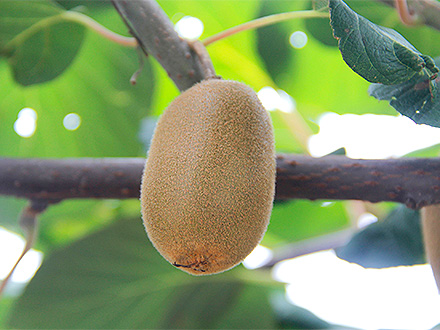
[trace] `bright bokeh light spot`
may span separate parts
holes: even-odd
[[[175,29],[179,36],[185,39],[194,40],[198,39],[202,34],[204,30],[204,26],[202,21],[199,19],[195,17],[190,16],[186,16],[181,19],[175,24]]]
[[[363,228],[369,225],[378,221],[378,218],[374,215],[368,212],[367,212],[360,215],[357,222],[358,226],[358,228]]]
[[[288,113],[292,113],[295,109],[295,102],[293,98],[289,94],[282,90],[276,90],[269,86],[265,86],[257,93],[258,97],[267,111],[279,110]]]
[[[23,108],[18,114],[17,119],[14,124],[14,131],[20,136],[26,138],[30,137],[35,133],[37,125],[37,114],[35,110],[31,108]]]
[[[408,118],[403,116],[396,116],[367,114],[361,115],[349,114],[339,115],[335,113],[325,113],[319,118],[318,122],[320,129],[318,134],[312,136],[309,140],[309,150],[312,155],[316,157],[320,157],[340,148],[345,147],[348,157],[355,158],[378,159],[401,156],[413,151],[431,146],[440,143],[440,128],[437,128],[425,125],[418,125]]]
[[[0,279],[4,279],[13,267],[23,250],[25,243],[24,239],[16,234],[7,230],[0,226],[0,251],[7,251],[7,253],[0,253]],[[12,277],[12,281],[17,282],[27,282],[32,278],[39,267],[42,261],[43,254],[40,251],[30,250],[21,261],[17,267]]]
[[[74,113],[70,113],[66,115],[63,120],[63,126],[68,130],[73,131],[77,129],[78,129],[81,124],[81,118],[78,114]]]
[[[243,264],[246,268],[250,269],[254,269],[258,268],[262,266],[268,261],[272,258],[273,254],[271,250],[261,245],[257,245],[257,247],[247,256],[243,262]]]
[[[291,46],[297,49],[300,49],[306,46],[308,39],[307,34],[302,31],[296,31],[292,33],[289,39]]]
[[[365,329],[430,329],[440,322],[440,300],[430,266],[424,265],[409,267],[398,267],[382,269],[367,269],[355,264],[351,264],[336,257],[333,251],[324,251],[282,262],[274,268],[274,275],[278,280],[289,283],[287,290],[288,299],[293,303],[301,307],[308,309],[319,317],[331,323]]]
[[[288,113],[294,112],[296,105],[294,100],[289,94],[282,90],[277,90],[278,94],[279,94],[278,107],[279,110]]]

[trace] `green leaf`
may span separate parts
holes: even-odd
[[[420,264],[425,262],[424,251],[421,231],[419,211],[409,209],[402,205],[400,205],[393,210],[383,221],[377,222],[370,225],[352,237],[352,239],[344,246],[336,250],[338,257],[368,268],[381,268],[408,265]]]
[[[435,145],[414,151],[404,155],[405,157],[414,158],[414,157],[419,158],[429,158],[438,157],[440,154],[440,144],[435,144]]]
[[[292,304],[288,302],[285,295],[281,293],[274,293],[271,298],[272,305],[273,305],[276,312],[282,329],[336,329],[335,325],[332,325],[325,321],[319,318],[311,312],[305,309],[298,306]]]
[[[313,10],[320,11],[328,11],[329,1],[327,0],[311,0],[311,2]]]
[[[270,306],[268,295],[272,288],[281,289],[283,285],[267,278],[266,272],[248,271],[239,267],[220,275],[201,277],[192,276],[177,269],[164,260],[149,242],[140,219],[118,221],[110,226],[49,255],[12,310],[7,325],[13,328],[99,328],[126,329],[153,328],[276,328],[275,316]],[[241,278],[253,278],[255,282],[249,282]]]
[[[329,24],[328,20],[317,18],[311,18],[304,21],[304,25],[308,31],[314,38],[318,40],[325,45],[332,47],[337,47],[339,42],[333,37],[332,30]],[[329,0],[311,0],[311,6],[315,10],[329,12]]]
[[[11,308],[12,305],[14,300],[11,298],[3,296],[1,300],[0,298],[0,329],[3,329],[5,325],[5,322],[7,314]]]
[[[4,49],[7,48],[8,43],[12,43],[18,37],[23,34],[29,33],[31,32],[26,32],[34,26],[38,26],[38,23],[44,20],[60,15],[64,10],[49,0],[41,0],[29,2],[19,1],[12,1],[5,0],[0,3],[0,49]]]
[[[340,50],[336,47],[329,47],[311,36],[307,28],[307,23],[310,19],[294,20],[274,25],[272,29],[257,29],[259,47],[265,51],[260,54],[276,87],[285,91],[295,99],[297,109],[305,119],[310,120],[311,126],[323,112],[333,111],[339,113],[393,113],[392,109],[385,103],[381,104],[361,91],[368,89],[369,83],[359,76],[353,74],[352,70],[341,60]],[[305,9],[305,3],[298,1],[267,1],[262,3],[261,14],[265,13],[269,14],[295,10]],[[302,31],[307,33],[308,41],[305,47],[301,49],[294,49],[289,43],[289,36],[296,31]],[[292,148],[287,148],[288,142],[292,140],[292,135],[287,132],[285,142],[278,139],[284,132],[276,128],[278,123],[274,120],[277,149],[292,152]],[[277,60],[279,50],[283,52],[289,51],[289,55],[284,57],[283,61]],[[278,44],[271,46],[265,46],[266,40],[279,40]],[[332,34],[328,19],[321,19],[327,26],[327,30]],[[272,113],[272,118],[277,117],[276,113]],[[319,90],[319,97],[316,96]]]
[[[154,76],[149,60],[145,62],[143,71],[134,87],[129,81],[132,74],[139,68],[138,57],[135,50],[115,44],[94,33],[89,33],[79,55],[69,70],[55,80],[27,88],[23,88],[15,83],[11,77],[5,62],[0,61],[0,74],[3,78],[0,90],[1,107],[0,130],[0,152],[2,156],[15,157],[128,157],[145,156],[146,151],[138,141],[138,132],[141,119],[152,111],[151,102],[155,97],[157,80]],[[37,122],[35,134],[28,138],[23,138],[14,132],[14,123],[17,119],[17,114],[25,107],[34,108],[37,114]],[[121,20],[114,8],[95,12],[93,18],[112,28],[121,25]],[[81,126],[75,131],[67,130],[63,125],[63,118],[70,113],[77,113],[81,118]]]
[[[256,32],[258,38],[257,41],[257,48],[260,55],[268,72],[272,77],[276,77],[282,74],[285,74],[289,64],[289,59],[295,61],[295,54],[296,54],[289,43],[290,30],[295,21],[288,21],[257,29]],[[305,3],[299,2],[289,2],[265,0],[261,2],[258,16],[262,17],[283,12],[299,10],[303,9]]]
[[[77,23],[68,21],[62,14],[66,12],[60,7],[52,2],[48,1],[0,1],[0,55],[7,57],[16,81],[25,86],[41,83],[54,79],[67,69],[76,56],[81,46],[85,33],[85,28]]]
[[[269,226],[262,243],[263,245],[271,247],[278,247],[284,244],[302,240],[317,236],[319,236],[340,230],[349,226],[349,219],[343,202],[335,202],[323,203],[322,201],[316,202],[305,200],[293,200],[291,201],[281,202],[274,205]]]
[[[386,84],[398,84],[407,81],[420,72],[425,68],[433,74],[438,72],[438,68],[433,64],[433,60],[428,55],[423,55],[418,51],[404,38],[394,30],[379,26],[352,11],[342,0],[330,0],[329,4],[331,17],[331,25],[333,29],[334,35],[338,40],[340,50],[345,61],[351,69],[370,82]]]
[[[369,94],[379,100],[386,100],[390,101],[390,105],[403,115],[408,117],[418,124],[425,124],[436,127],[440,127],[440,77],[432,80],[427,75],[416,75],[408,81],[395,85],[372,84],[369,89]],[[440,57],[437,57],[435,63],[440,64]]]

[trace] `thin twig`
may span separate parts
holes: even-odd
[[[198,56],[204,72],[205,79],[214,79],[219,77],[217,76],[216,75],[215,70],[210,57],[205,47],[200,41],[196,40],[197,41],[192,41],[189,43],[191,48],[192,48],[197,56]]]
[[[411,8],[417,16],[420,24],[424,24],[433,28],[440,30],[440,2],[436,0],[411,0]],[[374,0],[389,6],[395,7],[395,2],[392,0]]]
[[[130,47],[134,47],[138,46],[136,38],[123,36],[112,31],[103,26],[88,16],[78,12],[74,11],[67,11],[62,14],[63,18],[74,22],[79,23],[87,27],[96,32],[105,38],[120,45]]]
[[[408,7],[408,5],[407,0],[394,0],[395,6],[401,20],[404,24],[411,26],[418,24],[418,15],[414,13],[411,13]]]
[[[329,14],[325,12],[320,12],[312,10],[308,10],[304,11],[296,11],[284,13],[276,14],[259,18],[228,29],[205,39],[201,42],[206,46],[207,46],[217,41],[246,30],[254,29],[274,24],[280,22],[293,19],[304,18],[328,18]]]

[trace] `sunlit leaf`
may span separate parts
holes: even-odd
[[[351,69],[370,82],[386,84],[398,84],[407,81],[420,72],[425,68],[433,74],[439,71],[432,60],[429,56],[422,54],[413,47],[407,40],[394,30],[376,25],[353,11],[341,0],[330,0],[329,4],[331,16],[331,23],[335,36],[339,42],[339,48],[345,61]]]
[[[272,246],[274,247],[283,244],[302,240],[316,236],[318,236],[346,228],[349,224],[348,215],[343,203],[339,202],[313,202],[305,200],[294,200],[279,203],[275,203],[272,213],[268,230],[263,240],[263,245]]]
[[[369,83],[353,72],[342,59],[338,47],[329,47],[312,37],[307,29],[307,19],[303,20],[294,20],[274,25],[272,29],[259,29],[257,33],[258,37],[259,48],[263,49],[265,40],[279,40],[278,44],[266,47],[265,52],[261,55],[269,74],[274,81],[277,87],[285,91],[294,98],[298,110],[306,120],[311,120],[311,126],[319,115],[327,111],[332,111],[340,114],[345,113],[393,113],[386,104],[379,104],[367,94]],[[305,3],[294,1],[266,1],[263,8],[270,13],[304,9]],[[295,50],[289,43],[289,36],[296,31],[304,31],[308,36],[308,41],[305,47]],[[277,55],[280,50],[290,49],[288,57],[283,61],[277,61]],[[327,18],[321,18],[323,22],[328,25],[328,31],[332,31]]]
[[[85,28],[77,23],[67,21],[63,16],[64,10],[51,1],[0,1],[0,54],[8,59],[16,81],[24,86],[45,82],[53,79],[62,73],[72,62],[79,50],[84,37]]]
[[[89,33],[85,41],[80,54],[69,69],[57,79],[44,84],[23,88],[14,83],[4,62],[0,64],[0,73],[3,78],[0,93],[1,118],[0,123],[0,154],[4,156],[25,157],[102,157],[145,156],[146,152],[138,138],[141,119],[153,111],[150,106],[155,90],[155,81],[149,60],[145,62],[144,69],[135,86],[130,84],[129,79],[139,66],[136,51],[112,43],[93,33]],[[37,114],[36,129],[32,136],[25,138],[14,131],[14,124],[21,109],[27,107],[33,108]],[[95,15],[98,19],[106,22],[111,27],[121,20],[112,7]],[[62,122],[69,113],[76,113],[82,120],[77,130],[68,130]]]
[[[4,328],[6,324],[5,323],[5,319],[6,321],[7,314],[11,308],[13,303],[13,298],[3,297],[2,298],[0,301],[0,328]]]

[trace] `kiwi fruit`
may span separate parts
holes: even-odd
[[[430,205],[422,208],[421,211],[422,228],[425,250],[428,262],[430,263],[437,286],[440,294],[440,204]]]
[[[274,196],[276,168],[273,129],[270,118],[254,91],[243,83],[218,79],[208,79],[195,85],[178,96],[167,108],[158,121],[150,147],[142,179],[141,194],[141,205],[144,224],[150,240],[161,255],[173,265],[193,275],[204,275],[222,272],[239,264],[260,242],[268,226]]]

